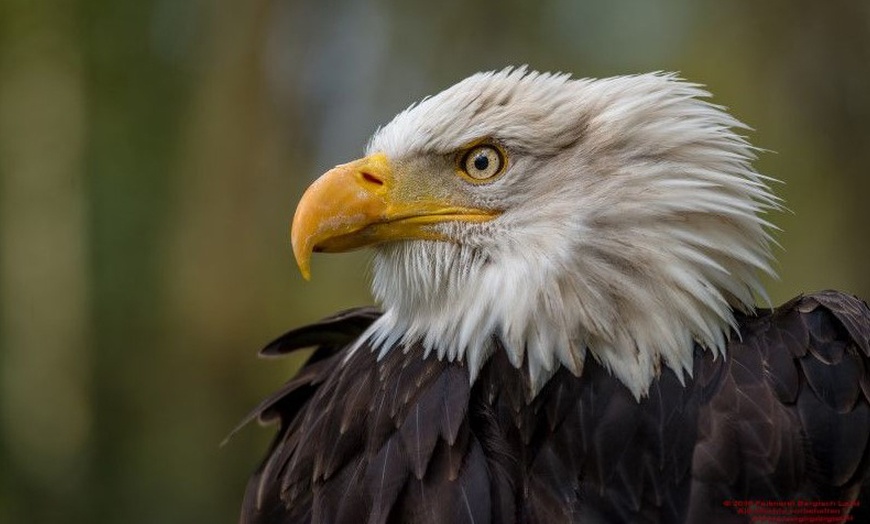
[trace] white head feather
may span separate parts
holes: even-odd
[[[504,210],[497,219],[483,224],[449,223],[441,225],[457,242],[405,241],[378,246],[374,262],[373,294],[386,311],[366,335],[384,352],[398,344],[420,343],[443,359],[465,359],[473,380],[492,352],[502,346],[516,367],[526,366],[534,394],[562,364],[579,376],[588,351],[639,397],[646,393],[662,362],[681,377],[692,370],[694,343],[723,355],[731,327],[736,327],[732,308],[752,310],[754,293],[767,300],[757,273],[771,273],[769,224],[759,215],[780,205],[752,165],[753,148],[733,130],[746,127],[718,107],[703,100],[709,93],[668,73],[574,80],[565,75],[538,74],[521,68],[475,75],[404,111],[372,137],[367,153],[381,151],[394,161],[451,153],[481,137],[496,141],[507,150],[510,164],[504,175],[492,183],[468,189],[475,203]]]

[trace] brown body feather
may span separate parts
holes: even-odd
[[[696,349],[693,378],[682,384],[670,369],[664,369],[641,402],[591,358],[579,378],[561,368],[533,398],[529,394],[528,375],[512,367],[503,351],[495,352],[472,385],[464,364],[423,357],[420,346],[393,349],[381,360],[364,345],[348,358],[348,347],[380,313],[370,308],[352,310],[285,334],[263,350],[268,354],[281,354],[313,346],[317,348],[299,374],[254,411],[261,421],[279,421],[280,428],[266,459],[250,480],[241,515],[241,523],[340,522],[502,523],[571,522],[750,522],[725,503],[732,500],[792,500],[859,501],[851,515],[858,521],[867,518],[870,420],[870,309],[858,299],[831,291],[798,298],[774,310],[760,310],[753,316],[739,316],[740,336],[733,336],[725,360]]]

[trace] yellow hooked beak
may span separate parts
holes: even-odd
[[[448,221],[481,222],[492,220],[498,213],[494,211],[453,205],[437,198],[420,194],[406,184],[400,189],[386,155],[378,153],[349,163],[337,166],[323,175],[306,190],[295,212],[291,232],[291,238],[294,254],[301,273],[306,280],[310,278],[310,259],[312,252],[341,252],[390,241],[414,239],[448,240],[431,225]]]

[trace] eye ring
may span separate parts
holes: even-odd
[[[504,153],[500,148],[492,144],[480,144],[469,148],[460,158],[459,167],[463,174],[467,176],[472,182],[484,182],[492,179],[503,172],[506,166],[506,161]]]

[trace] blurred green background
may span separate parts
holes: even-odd
[[[853,1],[777,0],[767,2],[695,0],[437,2],[280,0],[1,0],[0,5],[0,523],[234,523],[245,483],[273,432],[250,426],[221,448],[220,443],[246,411],[293,372],[298,361],[258,361],[256,350],[283,330],[341,308],[368,302],[366,253],[315,258],[313,282],[304,283],[295,269],[288,243],[287,225],[304,186],[329,167],[358,156],[371,132],[411,102],[439,90],[473,72],[517,63],[586,77],[669,69],[709,86],[717,101],[756,129],[750,139],[765,150],[758,163],[761,171],[786,183],[775,188],[793,211],[771,217],[781,227],[780,280],[769,285],[776,303],[803,291],[834,287],[870,297],[870,3]]]

